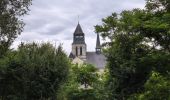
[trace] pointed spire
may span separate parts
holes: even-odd
[[[78,24],[75,30],[74,34],[84,34],[80,25],[78,21]]]
[[[96,48],[101,48],[99,35],[97,32],[97,37],[96,44]]]
[[[96,47],[96,53],[99,54],[101,53],[101,50],[100,39],[98,32],[97,34]]]

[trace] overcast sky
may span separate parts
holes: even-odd
[[[30,10],[29,15],[24,16],[24,21],[26,24],[25,29],[24,27],[24,32],[17,38],[12,47],[16,48],[18,44],[22,41],[24,42],[28,42],[35,41],[40,43],[41,42],[49,41],[50,42],[57,45],[61,43],[63,43],[63,47],[67,54],[71,51],[71,47],[73,35],[73,33],[77,25],[78,21],[78,17],[79,15],[79,20],[82,28],[85,34],[86,42],[88,51],[95,51],[96,35],[94,31],[94,26],[101,23],[101,19],[106,17],[107,16],[111,15],[111,13],[115,12],[119,13],[123,10],[129,10],[135,8],[144,8],[145,2],[145,0],[33,0],[33,4],[30,8]]]

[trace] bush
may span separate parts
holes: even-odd
[[[69,66],[70,65],[69,60],[66,55],[63,51],[61,46],[60,46],[56,49],[50,44],[49,43],[43,44],[37,44],[34,43],[30,44],[21,44],[18,49],[17,51],[10,52],[7,57],[4,58],[0,60],[0,69],[1,67],[0,76],[0,98],[2,98],[2,100],[15,100],[13,99],[20,100],[36,100],[51,99],[55,99],[57,95],[57,91],[61,84],[67,79]]]

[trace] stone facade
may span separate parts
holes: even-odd
[[[72,51],[73,55],[75,55],[81,59],[84,60],[86,60],[86,44],[72,44]],[[77,49],[77,50],[76,51],[76,49]]]
[[[79,23],[78,24],[74,33],[73,36],[72,50],[69,57],[72,59],[72,63],[77,64],[89,63],[95,66],[100,69],[103,69],[104,68],[106,64],[106,60],[105,56],[101,53],[101,48],[99,34],[97,34],[96,45],[95,52],[87,52],[85,40],[85,34],[84,34],[82,29]]]

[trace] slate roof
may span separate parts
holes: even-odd
[[[79,23],[78,24],[75,30],[74,34],[84,34],[82,29]]]
[[[99,69],[104,69],[104,68],[106,64],[106,57],[102,54],[98,54],[95,52],[87,52],[86,55],[86,59],[87,63],[93,64],[95,66]]]

